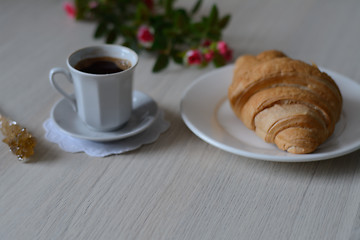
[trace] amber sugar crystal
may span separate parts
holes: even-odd
[[[0,115],[0,129],[4,137],[3,142],[9,145],[11,151],[22,161],[28,158],[34,154],[34,148],[36,144],[36,139],[24,128],[15,122],[8,119]]]

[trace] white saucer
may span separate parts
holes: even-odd
[[[336,125],[335,131],[331,137],[314,152],[309,154],[292,154],[279,150],[275,145],[266,143],[256,136],[254,132],[246,128],[241,121],[235,115],[231,109],[227,96],[227,89],[231,82],[234,66],[230,65],[213,71],[206,74],[197,79],[185,90],[181,102],[181,115],[184,121],[191,131],[203,140],[223,150],[239,155],[255,159],[284,162],[304,162],[318,160],[323,160],[340,156],[354,151],[360,148],[360,115],[358,111],[360,104],[360,84],[342,75],[330,70],[322,68],[320,68],[334,78],[342,93],[343,97],[343,111],[340,120]]]
[[[147,95],[139,91],[133,91],[133,111],[129,121],[122,127],[117,130],[107,132],[103,132],[90,129],[85,124],[78,116],[66,99],[62,99],[55,104],[51,112],[51,117],[57,127],[65,133],[77,138],[101,142],[112,141],[127,138],[137,134],[145,130],[153,123],[157,116],[158,112],[158,107],[155,101]]]

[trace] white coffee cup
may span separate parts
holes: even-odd
[[[69,70],[62,68],[52,68],[49,74],[50,82],[54,88],[66,98],[78,115],[89,128],[100,131],[110,131],[118,128],[127,122],[130,118],[132,110],[132,94],[133,76],[134,70],[138,62],[138,55],[132,50],[126,47],[118,45],[105,45],[93,46],[80,49],[71,54],[67,59],[67,66]],[[98,58],[101,57],[108,57],[127,60],[132,66],[120,72],[104,74],[87,73],[74,68],[81,60],[92,58]],[[57,84],[54,77],[58,73],[65,75],[67,80],[74,85],[74,95],[70,95]]]

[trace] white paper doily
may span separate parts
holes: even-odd
[[[67,152],[75,153],[80,152],[85,152],[87,155],[97,157],[103,157],[115,154],[119,154],[133,150],[134,150],[145,144],[149,144],[157,140],[161,133],[165,132],[169,127],[170,123],[164,119],[163,113],[160,109],[159,112],[158,117],[150,127],[142,132],[134,136],[124,139],[116,141],[108,142],[97,142],[75,138],[68,135],[61,131],[55,124],[51,118],[47,119],[43,124],[44,129],[46,130],[45,137],[48,141],[58,144],[60,148]]]

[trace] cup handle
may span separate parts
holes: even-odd
[[[61,88],[59,86],[56,82],[54,76],[59,73],[63,74],[70,83],[73,83],[72,77],[69,71],[63,68],[58,67],[56,68],[52,68],[50,71],[49,75],[49,79],[51,84],[54,88],[56,90],[66,98],[73,108],[75,112],[77,111],[76,104],[76,100],[74,96],[67,93]]]

